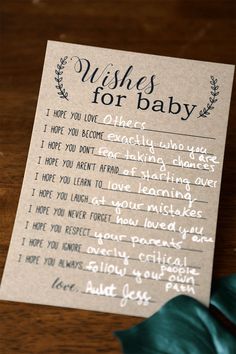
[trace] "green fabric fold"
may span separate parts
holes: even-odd
[[[215,307],[221,312],[223,313],[223,315],[236,325],[236,274],[232,274],[234,275],[227,276],[220,279],[214,283],[213,283],[211,299],[211,304]],[[236,350],[235,348],[235,352],[236,354]]]
[[[216,319],[211,314],[206,307],[196,300],[190,297],[184,295],[180,295],[167,302],[161,309],[152,316],[130,329],[114,332],[121,342],[124,354],[236,354],[236,338]],[[236,304],[235,298],[236,294],[236,275],[221,279],[213,289],[211,303],[221,311],[235,324]]]

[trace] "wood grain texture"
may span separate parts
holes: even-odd
[[[0,156],[0,277],[3,270],[9,244],[23,176],[31,134],[47,39],[162,55],[235,64],[235,0],[216,1],[210,0],[98,0],[49,0],[1,0],[1,45],[0,88],[1,99]],[[99,353],[110,354],[120,353],[119,343],[112,334],[114,330],[127,328],[139,322],[139,318],[78,310],[0,301],[0,354],[21,354],[70,353],[91,354]],[[214,263],[214,278],[236,272],[236,132],[236,94],[234,89],[231,106],[221,193],[216,248]]]

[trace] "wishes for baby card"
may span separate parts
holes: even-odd
[[[1,285],[1,299],[101,311],[147,317],[155,312],[169,299],[180,294],[190,295],[208,306],[209,298],[223,159],[234,67],[230,65],[172,58],[49,41],[47,49],[29,153],[17,213]]]

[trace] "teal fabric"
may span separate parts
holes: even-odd
[[[124,354],[236,354],[236,338],[222,326],[219,321],[212,316],[206,307],[196,300],[185,295],[181,295],[174,298],[165,304],[159,311],[149,318],[137,325],[127,330],[114,332],[121,342]],[[223,279],[214,288],[212,298],[213,304],[235,323],[236,304],[235,300],[236,292],[236,277],[231,275],[230,279]]]
[[[213,286],[211,298],[211,304],[216,307],[219,311],[223,313],[225,317],[227,317],[230,321],[236,325],[236,274],[233,274],[233,275],[225,277],[222,278],[213,284]],[[235,352],[236,354],[236,349]]]

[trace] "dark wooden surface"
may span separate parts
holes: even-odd
[[[235,11],[234,0],[217,1],[205,0],[120,0],[114,1],[110,0],[47,0],[1,0],[1,40],[0,91],[1,97],[0,164],[0,277],[2,273],[10,239],[28,151],[47,39],[55,40],[164,55],[235,64]],[[0,301],[0,354],[56,353],[78,353],[85,354],[104,353],[111,354],[120,353],[119,343],[112,334],[114,330],[127,328],[139,322],[139,318],[78,310]],[[236,125],[236,93],[234,89],[231,107],[220,202],[216,249],[214,264],[214,278],[236,272]]]

